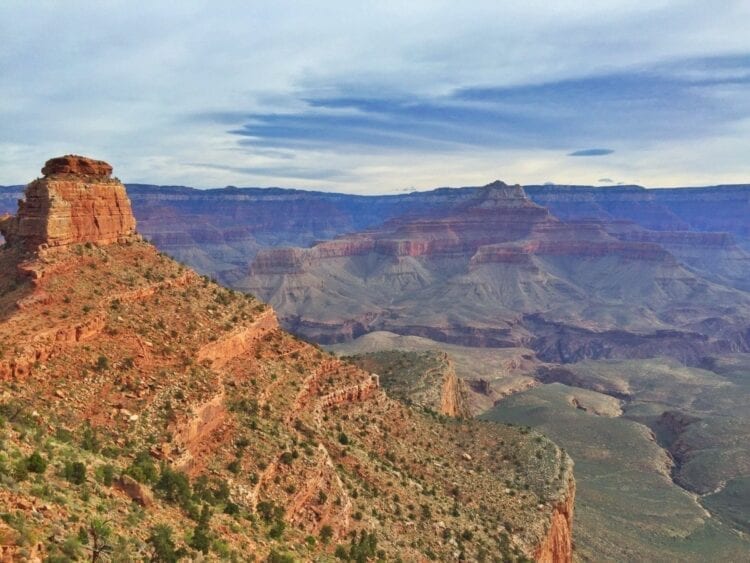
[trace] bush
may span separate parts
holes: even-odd
[[[188,478],[184,473],[173,470],[164,464],[161,470],[161,474],[159,479],[153,488],[160,492],[165,499],[172,502],[178,502],[183,505],[189,504],[191,497],[191,488]]]
[[[195,528],[189,545],[193,548],[205,554],[208,553],[211,543],[209,522],[211,515],[208,504],[203,504],[198,522]]]
[[[151,561],[163,563],[176,563],[180,558],[184,556],[184,550],[180,549],[178,550],[172,537],[172,529],[167,525],[161,524],[153,527],[147,541],[151,548]]]
[[[109,367],[109,361],[107,357],[103,355],[100,355],[97,360],[95,366],[95,370],[100,372],[103,371],[107,370]]]
[[[80,462],[65,462],[63,473],[63,476],[70,482],[77,485],[83,484],[86,480],[86,467],[84,463]]]
[[[81,441],[81,447],[84,449],[95,453],[99,451],[100,447],[100,443],[96,435],[95,430],[91,426],[87,424],[84,429],[83,434]]]
[[[26,459],[26,466],[28,471],[34,473],[42,474],[46,471],[47,465],[47,461],[43,458],[39,452],[35,451]]]
[[[338,440],[340,444],[344,445],[348,445],[349,443],[349,439],[347,435],[345,433],[341,432],[338,437]]]
[[[325,543],[329,542],[333,536],[333,528],[329,525],[324,525],[320,531],[320,536],[321,540]]]
[[[152,483],[156,481],[158,477],[158,471],[156,466],[149,454],[146,452],[141,452],[136,457],[134,461],[127,467],[123,473],[131,477],[141,483]]]
[[[96,472],[96,476],[99,481],[106,486],[111,486],[113,482],[114,478],[114,468],[111,464],[108,464],[97,467]]]
[[[295,559],[292,555],[281,553],[273,549],[269,554],[266,563],[295,563]]]

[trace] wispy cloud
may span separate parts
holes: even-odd
[[[567,154],[568,156],[579,157],[588,157],[605,156],[614,153],[614,150],[610,149],[598,148],[592,148],[588,149],[577,150]]]

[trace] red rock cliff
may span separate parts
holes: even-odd
[[[0,231],[11,244],[21,244],[30,249],[46,245],[51,247],[90,242],[100,244],[109,244],[123,240],[135,234],[135,221],[125,189],[119,180],[111,178],[112,167],[104,162],[74,155],[70,155],[49,160],[42,169],[44,177],[30,183],[26,188],[24,200],[19,201],[18,215],[0,222]]]
[[[569,563],[573,561],[573,553],[572,528],[575,492],[575,482],[571,473],[569,477],[567,490],[564,496],[553,508],[550,527],[544,542],[534,551],[534,560],[540,563]]]

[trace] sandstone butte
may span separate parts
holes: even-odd
[[[411,561],[500,559],[571,562],[571,531],[575,486],[570,458],[547,438],[524,429],[444,416],[394,400],[381,388],[378,377],[279,330],[274,310],[249,295],[225,289],[165,256],[138,237],[126,192],[105,163],[71,155],[47,162],[43,178],[30,183],[17,215],[1,221],[7,243],[0,251],[0,413],[3,423],[0,451],[0,561],[93,558],[92,551],[156,560],[153,534],[166,524],[172,540],[186,558],[211,560],[328,561],[341,550],[355,558]]]
[[[19,203],[18,215],[14,218],[0,218],[0,230],[9,242],[19,241],[31,249],[44,245],[49,247],[89,242],[104,244],[122,241],[135,233],[135,222],[125,188],[118,180],[111,178],[112,167],[104,162],[73,155],[49,159],[42,170],[44,177],[31,182],[26,189],[25,199]]]

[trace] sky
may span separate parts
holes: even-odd
[[[2,0],[0,16],[0,184],[23,184],[37,176],[45,159],[73,152],[109,161],[122,181],[202,187],[243,186],[280,186],[360,193],[392,193],[446,186],[481,185],[497,179],[520,184],[638,184],[653,187],[750,182],[750,0],[642,0],[407,1],[165,1],[152,3]]]

